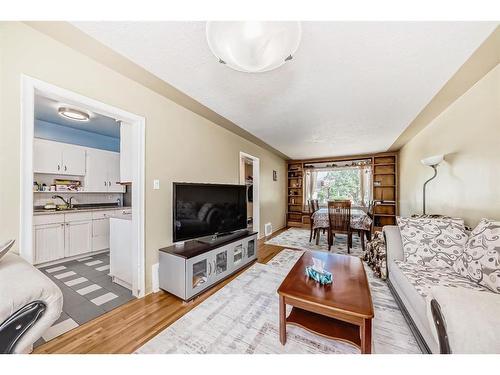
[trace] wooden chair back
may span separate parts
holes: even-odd
[[[319,203],[317,199],[313,199],[315,200],[308,200],[308,204],[310,217],[319,209]]]
[[[351,200],[337,200],[328,202],[328,208],[329,224],[331,232],[344,233],[350,233],[351,231],[350,225],[351,213]]]

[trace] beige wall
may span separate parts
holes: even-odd
[[[151,265],[157,262],[159,248],[170,244],[172,239],[172,198],[171,185],[173,181],[239,183],[239,151],[261,158],[260,230],[263,234],[264,223],[271,222],[275,229],[285,226],[285,163],[282,158],[218,126],[120,74],[61,44],[24,24],[17,23],[0,23],[0,81],[1,85],[0,130],[0,239],[19,238],[20,124],[20,76],[25,74],[75,92],[140,115],[146,117],[146,261],[147,289],[150,290]],[[161,179],[161,190],[152,190],[152,179]],[[272,181],[272,170],[278,170],[279,182]]]
[[[429,183],[427,189],[427,213],[436,213],[463,217],[468,225],[475,226],[482,217],[500,219],[500,65],[498,65],[453,103],[439,116],[405,145],[400,151],[400,183],[401,215],[405,216],[415,213],[422,213],[422,186],[425,180],[432,176],[432,168],[422,166],[419,159],[438,154],[445,154],[445,162],[439,166],[437,178]]]

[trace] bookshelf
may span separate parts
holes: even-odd
[[[303,184],[304,176],[303,163],[299,162],[290,162],[287,166],[288,181],[287,188],[287,226],[302,226],[303,222],[303,213],[304,209],[303,194]]]
[[[372,195],[375,203],[374,208],[374,231],[380,231],[384,225],[392,225],[396,224],[396,217],[398,213],[398,200],[397,157],[397,153],[387,153],[373,156],[373,161],[372,165],[373,169]]]

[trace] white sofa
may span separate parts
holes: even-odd
[[[63,295],[58,286],[36,268],[15,254],[7,254],[0,261],[0,337],[1,353],[28,353],[32,351],[32,346],[59,317],[62,311],[63,301]]]
[[[491,324],[491,318],[495,320],[500,312],[500,296],[490,291],[486,288],[456,273],[451,269],[445,269],[404,262],[403,246],[399,226],[384,226],[383,231],[386,240],[388,284],[412,331],[423,352],[432,353],[500,353],[500,335],[498,324]],[[483,306],[482,314],[485,318],[472,321],[464,315],[464,311],[471,310],[467,313],[469,317],[477,315],[477,306]],[[442,331],[438,331],[435,320],[439,320],[438,326]],[[463,300],[463,295],[467,295],[467,301]]]

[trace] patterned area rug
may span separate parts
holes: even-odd
[[[275,245],[289,248],[298,249],[320,251],[328,251],[327,234],[320,233],[320,240],[317,246],[314,238],[310,243],[309,240],[310,232],[308,229],[296,228],[290,228],[285,231],[265,242],[267,244]],[[347,254],[347,235],[336,235],[335,240],[331,248],[330,252],[340,254]],[[362,251],[360,239],[357,234],[353,234],[353,245],[351,249],[350,255],[361,257]]]
[[[278,298],[276,290],[286,275],[301,255],[302,251],[285,249],[277,255],[267,264],[257,263],[163,331],[136,351],[136,353],[168,353],[187,354],[194,353],[275,354],[279,353],[300,354],[324,353],[349,354],[359,353],[358,349],[346,343],[321,337],[298,327],[287,326],[287,343],[284,347],[279,343]],[[385,283],[373,277],[372,271],[367,269],[375,311],[375,317],[373,323],[373,341],[372,352],[377,353],[421,353],[407,325]]]

